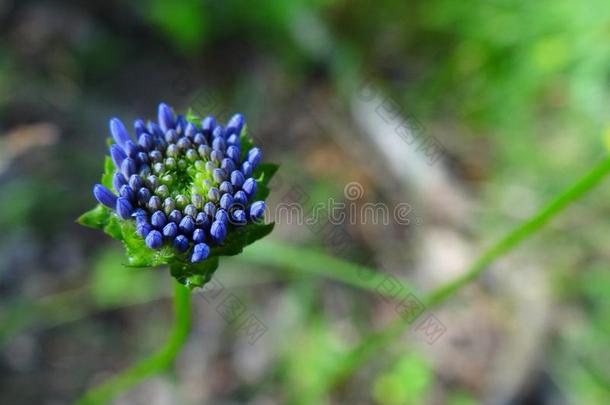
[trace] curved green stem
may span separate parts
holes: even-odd
[[[549,202],[530,218],[517,227],[481,254],[462,275],[427,294],[422,300],[424,306],[428,309],[443,302],[464,286],[474,280],[502,255],[507,253],[516,247],[523,241],[534,234],[564,209],[598,185],[610,172],[610,157],[607,157],[562,193]],[[329,390],[346,379],[354,370],[362,365],[371,358],[374,353],[388,344],[403,333],[412,320],[400,318],[385,329],[370,335],[351,351],[346,356],[327,380],[327,389]]]
[[[167,369],[172,363],[184,344],[191,327],[190,304],[190,291],[184,286],[176,282],[174,290],[174,323],[167,340],[163,347],[145,359],[109,379],[100,385],[88,391],[77,403],[81,405],[104,404],[136,385],[147,377]]]

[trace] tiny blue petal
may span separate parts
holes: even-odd
[[[110,119],[110,131],[112,136],[115,141],[119,146],[124,147],[127,141],[131,140],[126,128],[121,121],[117,118]]]
[[[173,244],[176,250],[181,253],[185,252],[188,248],[189,244],[189,240],[183,235],[179,235],[177,236],[176,236],[173,242]]]
[[[161,247],[163,242],[162,236],[160,232],[156,230],[151,230],[153,231],[150,231],[145,239],[145,242],[148,247],[152,249],[157,249]]]
[[[96,184],[93,189],[94,196],[98,202],[108,207],[109,208],[114,209],[116,205],[117,199],[116,195],[113,194],[109,189],[104,186],[100,184]]]
[[[122,197],[118,197],[116,201],[116,211],[120,218],[126,220],[131,218],[131,214],[133,213],[133,207],[132,205],[127,198]]]
[[[195,245],[193,249],[193,252],[191,258],[191,262],[193,263],[197,263],[202,261],[206,259],[209,255],[209,246],[204,243],[200,243],[196,245]]]

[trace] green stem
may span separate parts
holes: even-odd
[[[104,404],[136,385],[146,378],[168,368],[172,363],[185,342],[191,326],[190,305],[190,291],[181,284],[176,282],[174,290],[174,323],[167,340],[163,347],[148,357],[87,392],[77,403],[81,405]]]
[[[599,184],[610,171],[610,157],[606,157],[575,183],[540,209],[537,213],[510,232],[484,252],[463,274],[452,281],[434,290],[425,296],[422,301],[427,310],[442,303],[463,287],[473,281],[501,256],[507,253],[516,247],[523,241],[537,232],[554,217],[571,204]],[[410,324],[411,319],[400,318],[383,330],[370,335],[351,351],[346,356],[327,380],[327,389],[329,390],[349,377],[355,369],[361,366],[377,352],[403,333]]]

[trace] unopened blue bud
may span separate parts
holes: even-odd
[[[195,223],[192,217],[188,216],[184,216],[184,218],[180,221],[179,225],[179,229],[182,234],[186,235],[190,235],[193,231],[195,227]]]
[[[116,206],[117,197],[110,190],[104,186],[100,184],[96,184],[93,189],[94,196],[98,202],[104,205],[109,208],[114,209]]]
[[[209,159],[212,150],[208,145],[204,144],[202,145],[200,145],[197,150],[201,158],[205,159]]]
[[[189,240],[183,235],[179,235],[177,236],[176,236],[173,242],[174,247],[178,252],[182,253],[186,251],[188,249],[189,245]]]
[[[128,157],[135,159],[140,149],[136,143],[131,140],[127,140],[124,145],[123,148]]]
[[[242,170],[241,170],[245,177],[248,177],[252,175],[253,168],[250,162],[249,161],[245,161],[242,165]]]
[[[159,197],[155,195],[151,196],[147,204],[150,211],[157,211],[161,209],[162,207],[162,203]]]
[[[164,237],[168,238],[169,239],[174,238],[178,233],[178,225],[174,222],[168,222],[163,228],[162,232]]]
[[[145,223],[149,223],[148,218],[148,213],[144,210],[140,208],[136,208],[132,214],[132,217],[134,217],[137,225]]]
[[[209,116],[203,119],[201,124],[203,133],[209,136],[211,135],[214,128],[215,128],[216,124],[215,118],[213,116]]]
[[[154,146],[154,142],[152,136],[146,133],[142,133],[138,138],[138,142],[141,147],[146,151],[147,151],[151,150]]]
[[[142,187],[138,190],[137,194],[137,198],[139,202],[139,203],[144,205],[147,204],[151,197],[151,193],[149,189],[144,187]]]
[[[236,209],[238,210],[233,211],[231,215],[231,219],[232,219],[231,223],[237,225],[242,225],[246,223],[246,215],[244,211],[240,209]]]
[[[193,252],[191,258],[191,262],[193,263],[197,263],[202,261],[206,259],[209,255],[209,246],[204,243],[200,243],[196,245],[195,245],[193,249]]]
[[[179,132],[177,133],[183,134],[185,130],[188,123],[184,115],[179,114],[176,118],[176,130]]]
[[[173,129],[171,129],[166,132],[165,133],[165,141],[170,144],[171,144],[175,143],[178,139],[178,136],[175,130]]]
[[[227,223],[229,218],[226,210],[221,208],[222,209],[218,209],[215,216],[215,220],[218,221],[222,222],[226,224]]]
[[[159,125],[162,131],[165,132],[170,129],[174,127],[175,123],[174,122],[174,115],[171,109],[168,105],[164,103],[160,103],[158,107],[158,119]]]
[[[170,221],[177,224],[182,220],[182,213],[178,210],[174,209],[176,210],[171,211],[168,217],[169,221]]]
[[[122,162],[121,167],[121,173],[125,176],[123,177],[128,178],[133,174],[135,174],[136,170],[136,164],[134,160],[130,158],[127,158]]]
[[[248,178],[244,183],[242,187],[243,191],[246,193],[249,198],[253,196],[256,192],[257,186],[256,181],[252,178]]]
[[[230,145],[239,146],[240,144],[240,139],[239,135],[235,134],[231,134],[227,139],[227,144]]]
[[[226,146],[225,140],[221,137],[215,137],[213,140],[212,144],[212,148],[215,150],[218,150],[224,153]]]
[[[126,220],[131,218],[131,214],[133,213],[133,207],[129,200],[128,199],[123,197],[119,197],[116,201],[116,211],[120,218]]]
[[[245,207],[248,201],[248,198],[245,192],[241,190],[238,190],[234,195],[234,202],[235,204],[239,204],[241,207]]]
[[[232,173],[236,168],[235,164],[233,160],[229,158],[224,158],[221,163],[221,167],[225,172],[226,173]]]
[[[184,151],[188,149],[192,146],[192,144],[188,138],[184,137],[181,137],[176,143],[176,144],[179,149],[179,150]]]
[[[207,202],[204,206],[203,210],[206,215],[210,218],[212,218],[215,216],[216,210],[216,206],[211,202]]]
[[[235,134],[239,135],[240,134],[244,124],[244,118],[242,114],[236,113],[238,114],[233,115],[227,124],[227,126],[226,130],[228,134]]]
[[[248,152],[248,156],[247,161],[251,164],[253,168],[257,166],[259,163],[262,157],[262,153],[260,149],[256,147],[252,149]]]
[[[214,187],[208,191],[208,199],[212,202],[218,202],[220,198],[220,194],[218,189]]]
[[[225,194],[227,193],[232,194],[233,192],[233,188],[232,184],[228,181],[224,181],[220,184],[219,189],[219,190],[221,194]]]
[[[151,217],[151,223],[155,228],[160,229],[161,229],[166,225],[167,221],[165,214],[161,211],[159,210],[155,212],[154,212],[152,216]]]
[[[211,226],[210,229],[210,236],[214,242],[218,243],[222,243],[222,241],[226,238],[227,230],[225,223],[221,221],[214,221]]]
[[[220,200],[220,207],[226,210],[229,210],[231,206],[232,206],[234,201],[233,196],[227,193],[222,196]]]
[[[234,170],[231,174],[230,178],[231,180],[232,185],[237,188],[241,188],[242,187],[245,180],[244,176],[242,172],[238,170]]]
[[[213,171],[212,175],[213,179],[216,183],[220,183],[225,180],[226,176],[226,172],[223,169],[215,168]]]
[[[197,211],[196,207],[192,204],[188,204],[184,209],[183,211],[185,215],[188,215],[194,218],[195,218],[198,212]]]
[[[220,163],[224,157],[223,153],[220,151],[216,149],[213,149],[210,154],[210,160],[217,163]]]
[[[208,217],[206,213],[202,212],[201,212],[199,213],[198,213],[195,220],[196,226],[202,228],[206,228],[209,226],[210,222]]]
[[[163,160],[163,156],[161,152],[157,150],[154,150],[149,153],[149,157],[150,161],[154,163],[158,163],[162,161]]]
[[[140,137],[143,133],[148,133],[148,130],[143,120],[141,119],[136,119],[134,122],[134,128],[136,136],[136,137]]]
[[[146,238],[151,231],[153,230],[152,226],[148,223],[142,223],[137,225],[136,229],[136,233],[142,237],[142,238]]]
[[[201,133],[197,133],[194,137],[194,143],[197,145],[203,145],[207,143],[207,142],[204,135]]]
[[[162,235],[159,231],[155,230],[151,230],[145,239],[145,242],[148,247],[152,249],[157,249],[161,247],[163,242]]]
[[[113,162],[116,168],[120,169],[121,165],[123,161],[127,156],[123,149],[118,145],[113,143],[110,147],[110,155]]]
[[[197,130],[194,124],[189,122],[189,124],[188,122],[184,131],[185,136],[190,138],[194,138],[195,135]]]
[[[119,191],[121,186],[127,184],[127,182],[125,178],[122,174],[117,172],[113,176],[113,187],[116,192],[118,192]]]
[[[153,137],[157,139],[159,138],[163,138],[164,134],[164,130],[163,132],[160,127],[155,122],[149,121],[147,126],[148,130],[148,131]]]
[[[149,162],[149,158],[147,153],[143,152],[138,152],[135,159],[139,165],[146,164]]]
[[[251,204],[249,211],[250,217],[252,221],[256,221],[263,218],[264,216],[265,211],[266,207],[265,203],[262,201],[257,201]]]
[[[216,125],[213,130],[212,133],[212,137],[216,138],[218,137],[223,138],[225,134],[224,128],[220,125]]]
[[[128,199],[131,203],[135,203],[135,193],[133,189],[128,185],[122,185],[120,189],[119,194],[120,196]]]
[[[192,238],[193,242],[198,243],[206,242],[205,241],[206,237],[205,232],[203,229],[195,229],[193,233]]]
[[[240,160],[241,156],[241,152],[238,146],[233,145],[229,145],[226,150],[226,154],[229,158],[233,160],[234,163],[238,163]]]
[[[132,175],[131,175],[129,179],[129,183],[130,187],[134,190],[138,190],[143,186],[143,182],[140,176],[136,174]]]
[[[126,142],[130,140],[130,137],[125,127],[121,121],[117,118],[110,119],[110,131],[113,138],[118,145],[124,148]]]

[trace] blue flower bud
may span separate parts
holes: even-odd
[[[152,136],[146,133],[142,133],[138,138],[138,142],[141,147],[145,150],[147,151],[151,150],[154,146],[154,142]]]
[[[221,163],[221,167],[225,172],[226,173],[232,173],[236,168],[235,164],[233,160],[229,158],[224,158]]]
[[[251,149],[248,153],[248,157],[247,158],[248,162],[252,165],[253,168],[257,166],[260,161],[262,157],[262,153],[260,149],[256,147]]]
[[[100,184],[96,184],[93,189],[93,194],[97,201],[102,204],[109,208],[114,209],[116,205],[117,199],[116,195],[113,194],[109,189],[104,186]]]
[[[175,209],[176,210],[171,211],[168,217],[168,220],[177,224],[182,220],[182,214],[179,210]]]
[[[222,222],[226,224],[227,223],[229,218],[226,210],[221,208],[222,209],[218,209],[215,216],[215,220],[218,221]]]
[[[189,122],[186,126],[184,132],[185,136],[193,139],[196,133],[197,129],[194,124]]]
[[[210,236],[214,242],[219,243],[220,243],[226,238],[227,230],[225,223],[221,221],[214,221],[211,226],[210,229]]]
[[[150,199],[152,194],[151,193],[149,189],[144,187],[142,187],[138,190],[137,195],[137,199],[140,204],[145,205],[147,204]]]
[[[155,212],[154,212],[152,216],[151,217],[151,223],[155,228],[160,229],[161,229],[166,225],[167,221],[165,214],[161,211],[159,210]]]
[[[215,118],[212,116],[208,116],[202,120],[201,127],[202,125],[202,130],[205,135],[209,136],[211,135],[214,128],[215,128],[216,124]]]
[[[156,163],[160,162],[163,160],[163,156],[161,152],[157,150],[154,150],[149,153],[149,158],[151,162]]]
[[[173,242],[174,247],[177,251],[181,253],[185,252],[188,248],[189,246],[189,242],[188,238],[183,235],[180,235],[176,236]]]
[[[256,181],[252,178],[248,178],[244,183],[242,187],[243,190],[249,198],[253,196],[256,193],[257,185]]]
[[[213,130],[212,133],[212,137],[216,138],[221,137],[219,138],[223,138],[225,134],[225,132],[222,126],[220,125],[216,125]]]
[[[205,159],[209,159],[211,154],[212,149],[207,145],[203,144],[205,145],[200,145],[197,150],[201,158]]]
[[[154,195],[150,197],[150,198],[147,205],[150,211],[157,211],[161,209],[162,208],[162,204],[161,200],[158,196]]]
[[[213,218],[215,216],[216,210],[215,204],[211,202],[207,202],[204,206],[203,210],[204,212],[209,218]]]
[[[170,129],[174,127],[175,123],[174,122],[174,115],[171,109],[168,105],[164,103],[160,103],[158,107],[158,119],[159,125],[162,131],[165,132]]]
[[[144,224],[145,223],[149,223],[148,218],[148,213],[144,210],[140,208],[136,208],[132,214],[132,217],[134,217],[136,222],[136,225]]]
[[[161,129],[155,122],[149,121],[147,126],[148,130],[148,134],[149,132],[157,141],[159,138],[163,138],[165,132],[161,130]]]
[[[224,157],[223,153],[220,151],[216,149],[213,149],[210,154],[210,160],[217,163],[220,163]]]
[[[196,207],[192,204],[188,204],[184,209],[183,211],[185,215],[188,215],[194,218],[195,218],[198,212],[197,211]]]
[[[148,247],[152,249],[157,249],[161,247],[163,242],[162,238],[162,234],[158,231],[157,230],[153,230],[151,231],[150,231],[145,239],[145,242]]]
[[[233,192],[233,188],[232,184],[228,181],[224,181],[220,184],[219,189],[219,190],[221,194],[225,194],[227,193],[232,194]]]
[[[132,188],[128,185],[124,185],[120,187],[119,195],[122,197],[127,199],[132,203],[136,202],[135,201],[135,193]]]
[[[239,135],[235,134],[231,134],[227,139],[227,144],[230,145],[239,146],[240,144],[240,139]]]
[[[132,189],[134,190],[138,190],[143,186],[143,182],[141,177],[139,175],[135,174],[129,177],[129,184]]]
[[[187,137],[181,137],[176,143],[176,144],[179,150],[184,151],[190,148],[192,145],[192,144]]]
[[[182,234],[186,235],[190,235],[193,231],[195,227],[195,223],[192,217],[188,216],[184,216],[184,218],[180,221],[179,225],[179,229]]]
[[[121,167],[121,171],[125,178],[129,178],[132,174],[135,174],[136,170],[136,164],[134,160],[130,158],[127,158],[122,162]]]
[[[229,210],[231,206],[232,206],[234,201],[233,196],[227,193],[222,196],[220,200],[220,207],[226,210]]]
[[[220,198],[220,194],[218,189],[214,187],[208,191],[208,199],[212,202],[218,202]]]
[[[153,230],[152,226],[148,223],[142,223],[137,225],[136,229],[136,233],[143,238],[146,238],[151,231]]]
[[[136,156],[136,161],[139,165],[146,164],[148,163],[149,159],[148,154],[144,152],[138,152]]]
[[[127,182],[122,174],[117,172],[113,176],[113,187],[116,192],[118,192],[119,191],[121,186],[127,184]]]
[[[249,211],[251,220],[256,221],[263,218],[264,216],[265,211],[266,207],[265,203],[262,201],[257,201],[251,204]]]
[[[169,129],[169,130],[165,132],[165,141],[170,144],[171,144],[175,143],[178,139],[178,136],[175,130],[173,129]]]
[[[115,167],[120,169],[121,165],[123,161],[127,156],[123,149],[118,145],[113,143],[110,147],[110,155],[115,166]]]
[[[209,227],[210,221],[206,213],[202,212],[201,212],[197,214],[195,221],[197,227],[201,228],[205,228]]]
[[[193,242],[198,243],[206,242],[205,241],[206,237],[205,232],[203,229],[195,229],[193,233],[192,238]]]
[[[238,190],[234,195],[234,202],[235,204],[239,204],[241,207],[245,207],[248,201],[248,198],[245,192],[241,190]]]
[[[233,160],[234,163],[238,163],[240,160],[241,156],[241,152],[238,146],[234,145],[229,145],[226,150],[226,154],[229,158]]]
[[[194,140],[193,138],[195,144],[198,145],[202,145],[207,143],[207,142],[204,135],[201,133],[197,133],[196,135],[195,133]]]
[[[184,115],[179,114],[176,118],[176,129],[178,133],[183,134],[185,130],[188,123]]]
[[[175,237],[178,233],[178,225],[174,222],[168,222],[163,228],[162,232],[164,237],[171,239]]]
[[[227,124],[227,128],[226,129],[228,134],[235,134],[239,135],[240,134],[244,124],[244,118],[242,114],[237,113],[233,115]]]
[[[230,177],[232,185],[237,188],[241,188],[242,187],[245,180],[244,176],[242,172],[238,170],[236,170],[232,172]]]
[[[127,198],[122,197],[118,197],[116,201],[116,211],[120,218],[126,220],[126,219],[130,219],[131,215],[133,212],[133,207],[132,205]]]
[[[244,211],[240,209],[236,209],[238,210],[233,211],[231,215],[231,223],[235,225],[244,225],[246,222],[246,215]]]
[[[204,243],[200,243],[196,245],[195,245],[193,249],[193,252],[191,258],[191,262],[193,263],[197,263],[202,261],[206,259],[209,255],[209,246]]]
[[[242,165],[242,170],[241,170],[245,177],[248,177],[252,175],[253,168],[250,162],[249,161],[245,161]]]
[[[212,147],[214,150],[218,150],[224,153],[226,146],[225,140],[221,137],[215,137],[212,142]]]
[[[124,148],[126,142],[130,140],[130,137],[125,127],[121,121],[117,118],[110,119],[110,131],[113,138],[118,145]]]
[[[212,175],[213,179],[216,183],[220,183],[225,180],[226,176],[226,172],[223,169],[215,168],[213,171]]]
[[[138,156],[137,155],[140,150],[137,144],[131,140],[127,140],[124,145],[123,148],[128,157],[134,159]]]
[[[140,137],[143,133],[148,133],[148,130],[143,120],[141,119],[136,119],[134,122],[134,128],[136,136],[136,137]]]

